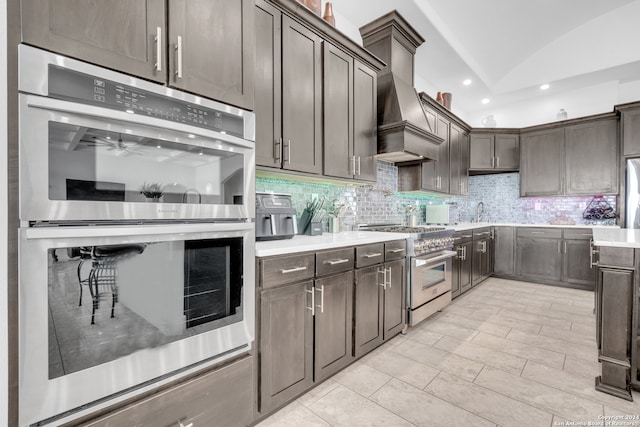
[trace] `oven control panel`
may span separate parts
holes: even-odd
[[[161,119],[197,126],[240,137],[244,137],[244,118],[204,106],[157,94],[131,86],[49,64],[49,96],[55,98],[88,104]]]

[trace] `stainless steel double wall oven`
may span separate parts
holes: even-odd
[[[20,252],[19,259],[20,425],[55,424],[82,415],[249,350],[254,339],[254,313],[255,117],[252,113],[23,45],[20,49]]]

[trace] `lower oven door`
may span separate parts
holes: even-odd
[[[457,254],[453,251],[444,251],[435,256],[426,256],[416,257],[412,259],[411,275],[411,286],[410,305],[411,309],[416,309],[426,303],[451,290],[452,281],[451,277],[451,258]]]
[[[20,229],[19,341],[20,361],[20,425],[43,424],[81,415],[130,397],[203,367],[214,364],[250,350],[254,336],[254,294],[255,290],[254,223],[226,223],[95,227],[41,227]]]

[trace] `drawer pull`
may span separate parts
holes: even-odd
[[[373,253],[369,254],[365,254],[364,257],[367,258],[372,258],[380,256],[382,256],[382,253]]]
[[[326,264],[332,265],[331,266],[340,264],[345,263],[350,261],[350,259],[339,259],[337,260],[333,260],[325,261],[325,265]]]
[[[397,253],[404,252],[405,250],[404,248],[400,248],[398,249],[392,249],[388,251],[392,253]]]
[[[282,269],[281,272],[282,274],[286,274],[291,273],[303,271],[307,269],[307,267],[306,266],[302,266],[300,267],[296,267],[289,269]]]
[[[185,424],[181,421],[179,421],[179,427],[193,427],[194,423],[192,422],[191,422],[187,424]]]
[[[531,234],[545,234],[545,232],[541,231],[530,231]]]

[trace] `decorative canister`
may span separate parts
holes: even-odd
[[[322,12],[322,4],[321,0],[298,0],[298,2],[299,2],[306,6],[316,14],[316,15],[321,16]]]
[[[452,94],[450,93],[445,92],[443,93],[442,94],[443,104],[445,108],[450,109],[451,107]]]
[[[436,98],[436,102],[440,103],[441,105],[443,101],[442,98],[441,92],[437,92]]]
[[[325,5],[325,11],[323,17],[323,19],[331,25],[335,27],[335,17],[333,13],[332,4],[331,2],[327,2]]]

